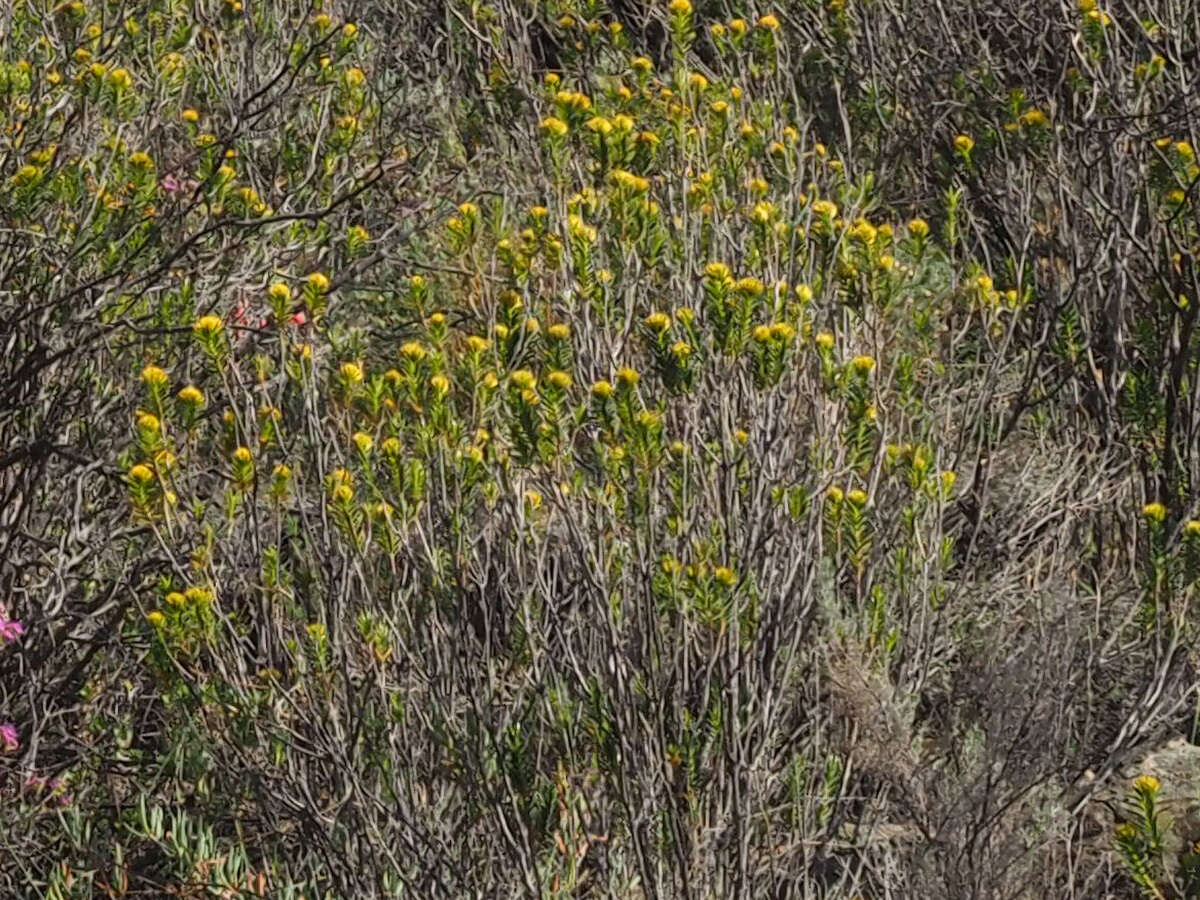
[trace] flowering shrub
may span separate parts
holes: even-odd
[[[1185,4],[1130,12],[1025,2],[1011,19],[914,3],[744,4],[377,0],[367,3],[36,3],[15,6],[0,53],[0,202],[8,234],[0,306],[0,778],[5,896],[535,897],[894,896],[1101,896],[1131,887],[1167,893],[1153,786],[1139,782],[1140,818],[1104,840],[1079,840],[1088,797],[1071,793],[1079,771],[1109,769],[1137,741],[1196,722],[1194,624],[1200,566],[1194,314],[1198,302],[1194,74],[1184,57],[1200,36]]]

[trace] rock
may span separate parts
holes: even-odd
[[[1164,838],[1164,859],[1169,874],[1174,875],[1178,869],[1180,856],[1200,839],[1200,748],[1180,736],[1143,755],[1137,760],[1120,768],[1113,779],[1093,793],[1087,812],[1096,820],[1109,826],[1102,838],[1111,842],[1113,825],[1133,820],[1135,814],[1130,801],[1135,779],[1146,774],[1153,777],[1159,782],[1157,807],[1160,811]]]

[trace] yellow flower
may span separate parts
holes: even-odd
[[[607,380],[602,379],[593,383],[591,390],[592,394],[601,399],[605,399],[612,396],[614,389],[613,385]]]
[[[159,418],[149,412],[141,411],[136,415],[136,424],[139,429],[149,432],[155,432],[159,430],[160,426]]]
[[[646,326],[651,330],[660,334],[666,331],[670,326],[670,317],[664,313],[660,312],[654,312],[647,316],[644,321]]]
[[[691,355],[692,351],[692,347],[687,343],[683,341],[676,341],[671,347],[671,352],[676,358],[681,360]]]
[[[923,239],[929,234],[930,228],[928,224],[924,219],[919,218],[915,218],[907,223],[907,229],[910,235],[917,239]]]
[[[865,219],[859,219],[851,231],[852,236],[864,244],[871,244],[875,241],[877,234],[877,229],[870,222]]]
[[[354,494],[353,489],[350,485],[342,483],[336,486],[333,490],[331,496],[336,503],[344,505],[349,504],[353,499]]]
[[[284,463],[280,463],[275,465],[272,471],[272,474],[275,479],[282,482],[290,479],[292,475],[292,471],[290,467]]]
[[[1142,775],[1135,780],[1134,787],[1139,793],[1150,794],[1156,793],[1160,787],[1158,779],[1150,775]]]
[[[618,382],[625,386],[630,387],[634,386],[640,381],[640,374],[635,370],[629,367],[622,367],[617,371],[616,376]]]
[[[348,39],[352,39],[356,36],[358,29],[357,25],[353,23],[346,23],[343,27],[342,32],[344,37]]]
[[[613,127],[611,123],[607,118],[600,116],[596,116],[587,120],[585,127],[591,131],[599,134],[606,135],[610,133]]]
[[[361,366],[354,362],[345,362],[339,368],[339,374],[347,383],[358,384],[362,382],[364,378],[364,373]]]
[[[765,287],[759,279],[750,276],[737,280],[733,288],[740,293],[755,297],[760,296],[764,293]]]
[[[470,335],[466,341],[468,349],[473,353],[480,353],[487,349],[490,345],[490,341],[483,337],[476,335]]]
[[[186,605],[186,598],[183,593],[176,591],[172,591],[166,595],[165,600],[166,603],[173,608],[181,608]]]
[[[130,164],[139,168],[148,168],[153,166],[153,160],[149,155],[141,151],[137,151],[130,155],[129,160]]]
[[[557,323],[549,327],[547,334],[552,338],[559,340],[564,340],[568,338],[570,333],[570,329],[568,325],[564,323]]]
[[[734,34],[739,36],[745,33],[748,27],[746,22],[743,19],[735,18],[728,23],[729,30]]]
[[[653,68],[653,64],[651,60],[645,57],[634,57],[631,61],[631,68],[635,71],[642,74],[649,73]]]
[[[149,625],[156,629],[162,628],[165,624],[165,616],[160,610],[154,610],[146,615],[146,620]]]
[[[512,372],[510,376],[511,383],[519,389],[524,390],[529,390],[535,387],[537,382],[536,376],[529,369],[519,369]]]
[[[751,210],[750,218],[756,223],[762,225],[768,224],[774,217],[777,211],[775,205],[767,201],[759,201]]]
[[[705,268],[705,275],[711,279],[718,281],[728,281],[731,277],[731,272],[728,266],[723,263],[714,261],[707,264]]]
[[[668,6],[668,10],[673,14],[677,16],[686,16],[691,14],[692,10],[692,6],[689,0],[671,0]]]
[[[367,434],[363,432],[357,432],[352,436],[352,440],[356,447],[359,453],[364,455],[370,452],[374,444],[373,439]]]
[[[540,127],[543,132],[552,137],[564,137],[568,132],[569,128],[567,123],[556,117],[550,116],[541,120]]]
[[[818,348],[824,351],[828,351],[833,348],[835,339],[832,333],[828,332],[820,332],[815,338],[815,342]]]
[[[783,343],[789,343],[795,336],[795,330],[789,323],[779,322],[770,326],[771,337]]]
[[[1192,519],[1187,522],[1184,527],[1184,531],[1187,536],[1193,538],[1200,537],[1200,520]]]
[[[286,283],[280,282],[275,282],[269,286],[267,293],[269,298],[274,302],[279,303],[285,303],[291,300],[292,294],[290,287]]]
[[[964,134],[958,134],[953,141],[953,145],[956,151],[964,155],[969,154],[976,142],[969,136]]]
[[[845,496],[843,491],[837,487],[830,487],[826,493],[826,497],[831,504],[836,505],[841,503]]]
[[[223,323],[221,319],[214,315],[205,315],[196,320],[193,326],[193,331],[197,334],[203,336],[213,336],[223,330]]]
[[[1147,503],[1143,508],[1142,513],[1145,518],[1151,521],[1158,523],[1163,522],[1167,514],[1166,508],[1162,503],[1156,502]]]
[[[203,393],[194,386],[188,385],[181,389],[177,395],[177,399],[184,404],[194,406],[201,406],[205,401]]]
[[[212,592],[203,587],[194,585],[188,587],[184,592],[185,596],[190,603],[197,607],[204,607],[209,605],[212,601]]]
[[[427,352],[423,345],[415,341],[409,341],[401,345],[400,350],[400,354],[407,360],[413,362],[417,362],[425,358]]]
[[[831,201],[825,200],[817,200],[812,205],[812,211],[817,215],[823,218],[831,219],[837,216],[838,212],[838,206]]]
[[[532,490],[527,490],[524,495],[525,500],[530,509],[535,510],[541,507],[543,500],[542,496],[539,492]]]
[[[234,461],[244,464],[252,462],[253,457],[251,452],[246,446],[241,446],[236,448],[232,455]]]
[[[160,367],[153,365],[148,365],[141,371],[141,380],[150,387],[163,387],[168,383],[169,379],[168,373]]]
[[[435,374],[429,380],[430,386],[440,395],[444,395],[450,391],[450,383],[447,377],[442,374]]]
[[[765,14],[759,18],[758,23],[757,23],[759,27],[770,30],[776,30],[780,28],[780,23],[777,17],[772,14]]]
[[[872,356],[865,355],[860,355],[855,357],[851,360],[851,364],[854,369],[863,374],[868,374],[874,369],[876,364]]]
[[[131,481],[143,485],[148,484],[154,480],[154,475],[151,469],[143,464],[136,464],[129,469],[128,476]]]
[[[713,573],[714,580],[727,587],[732,587],[736,581],[736,575],[732,568],[725,566],[718,566]]]
[[[1041,127],[1047,125],[1049,121],[1048,116],[1042,110],[1034,108],[1027,111],[1021,116],[1021,123],[1028,127]]]
[[[554,370],[546,374],[546,379],[551,385],[560,390],[566,390],[571,384],[571,377],[567,372],[560,370]]]
[[[320,293],[326,292],[331,284],[327,276],[320,272],[314,272],[306,277],[307,283]]]
[[[756,342],[765,343],[771,339],[771,331],[770,327],[764,324],[760,324],[752,330],[752,337]]]
[[[862,507],[867,503],[868,498],[867,493],[860,489],[852,489],[846,494],[846,498],[853,506]]]

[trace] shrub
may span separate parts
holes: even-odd
[[[1196,309],[1195,11],[1187,2],[1117,10],[1024,1],[1017,9],[832,2],[757,9],[739,3],[425,2],[45,4],[16,5],[0,53],[0,204],[6,215],[0,371],[0,763],[5,895],[716,897],[1093,896],[1166,889],[1153,790],[1140,786],[1141,818],[1110,840],[1085,839],[1080,771],[1112,772],[1133,745],[1193,725],[1197,548]]]

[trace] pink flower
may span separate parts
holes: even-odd
[[[173,193],[181,189],[182,185],[173,175],[168,175],[162,179],[161,185],[162,189],[168,192]]]
[[[25,629],[21,623],[14,620],[0,619],[0,638],[11,643],[24,634]]]
[[[7,752],[12,752],[17,750],[19,746],[19,734],[15,726],[10,723],[0,724],[0,741]]]

